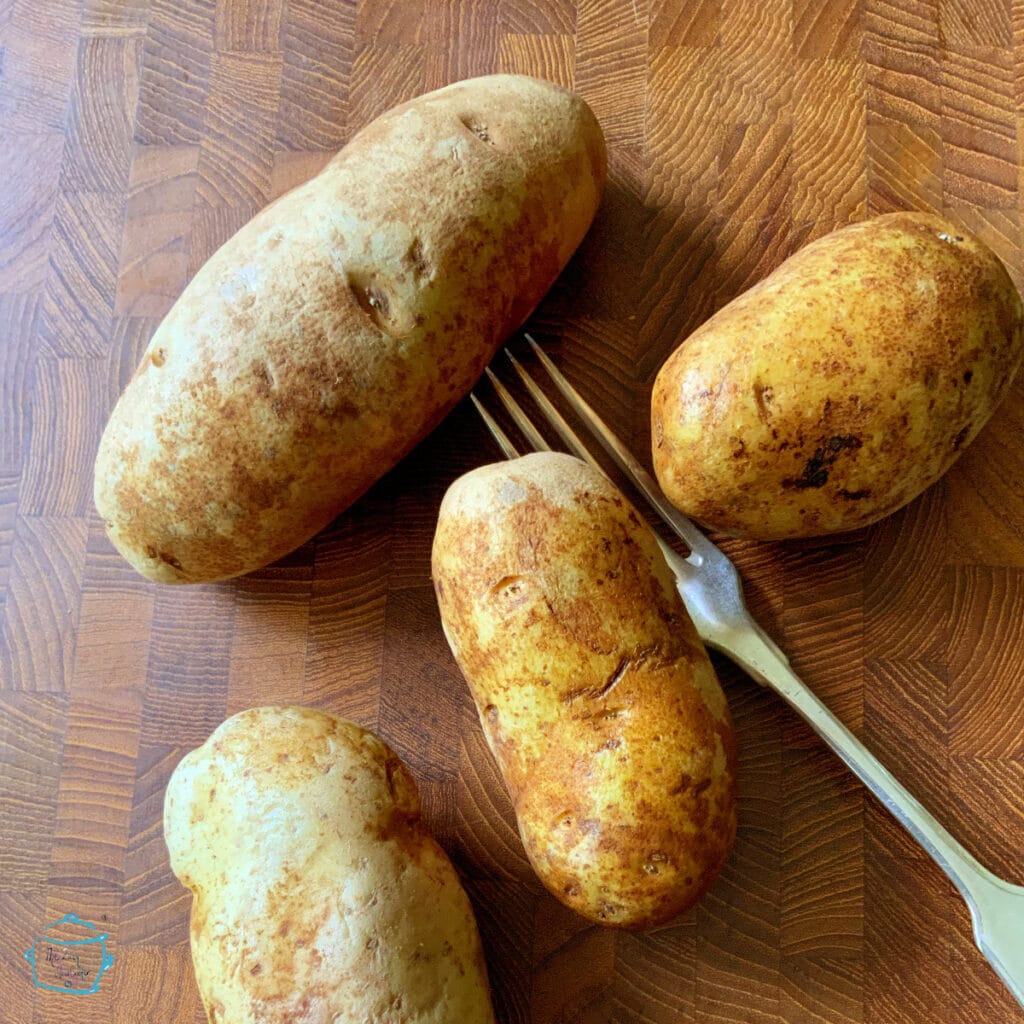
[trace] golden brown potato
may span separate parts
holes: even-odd
[[[201,269],[155,333],[140,366],[112,413],[101,443],[95,470],[95,500],[113,543],[143,575],[165,583],[205,581],[239,575],[277,559],[315,534],[413,448],[469,389],[502,340],[527,317],[567,262],[592,221],[605,177],[605,149],[599,125],[581,98],[549,83],[522,76],[499,75],[462,82],[397,107],[363,129],[314,179],[268,206],[222,247]]]
[[[666,494],[683,512],[711,527],[737,535],[769,539],[822,535],[868,525],[901,507],[938,479],[975,437],[1007,391],[1024,353],[1021,299],[1002,264],[988,248],[948,221],[925,214],[895,213],[847,227],[819,239],[791,257],[770,276],[725,307],[688,338],[659,371],[652,397],[653,467]]]
[[[198,986],[211,1024],[452,1024],[494,1024],[485,967],[471,906],[447,857],[421,824],[416,786],[398,757],[368,730],[320,711],[298,707],[263,707],[242,712],[223,723],[204,744],[181,760],[170,781],[165,800],[164,829],[173,872],[192,891],[191,948]]]
[[[454,482],[443,500],[433,547],[433,575],[445,633],[475,699],[484,732],[510,791],[526,853],[541,880],[556,897],[587,918],[608,925],[638,929],[664,924],[696,901],[716,877],[733,842],[735,759],[733,732],[725,698],[654,537],[629,504],[601,474],[568,455],[545,453],[475,470]]]

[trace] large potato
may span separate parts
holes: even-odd
[[[204,744],[181,760],[170,781],[165,800],[164,829],[173,871],[192,892],[191,947],[198,986],[211,1024],[494,1024],[485,969],[471,906],[447,857],[421,825],[416,787],[399,758],[368,730],[323,712],[299,707],[265,707],[242,712],[223,723]]]
[[[551,84],[522,76],[501,75],[462,82],[397,107],[362,130],[314,179],[271,204],[223,246],[200,270],[153,336],[140,367],[112,413],[101,443],[95,470],[95,500],[113,543],[144,576],[171,584],[236,576],[276,559],[311,537],[405,455],[467,392],[501,341],[527,317],[566,263],[591,223],[605,176],[605,149],[598,124],[582,99]]]
[[[766,539],[822,535],[867,525],[903,506],[941,476],[977,434],[1008,389],[1024,353],[1021,299],[1003,266],[988,248],[951,223],[930,215],[897,212],[844,228],[807,245],[763,281],[722,309],[685,341],[661,368],[652,395],[653,464],[665,493],[681,510],[705,524],[733,534]]]
[[[601,474],[568,455],[545,453],[475,470],[454,482],[443,500],[433,547],[433,575],[445,633],[475,699],[484,733],[510,791],[526,853],[542,882],[560,900],[594,922],[635,929],[662,925],[695,902],[717,876],[735,837],[735,743],[725,698],[654,537],[629,504]]]

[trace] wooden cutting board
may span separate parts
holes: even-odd
[[[203,1021],[188,953],[189,898],[171,874],[161,832],[162,795],[173,766],[229,713],[260,703],[300,702],[330,709],[375,729],[408,761],[420,785],[428,820],[464,876],[479,918],[501,1024],[675,1024],[679,1022],[1010,1024],[1024,1018],[973,946],[965,907],[942,874],[781,701],[717,658],[738,727],[742,791],[738,842],[724,875],[694,913],[655,935],[620,934],[587,925],[542,892],[526,864],[504,790],[441,632],[429,578],[429,551],[439,499],[454,476],[499,454],[466,405],[351,510],[281,563],[231,584],[173,589],[144,583],[110,547],[90,503],[92,462],[103,423],[155,326],[205,258],[269,200],[314,172],[356,129],[394,103],[461,77],[508,69],[572,84],[593,104],[608,137],[612,175],[600,214],[578,256],[531,321],[566,373],[644,457],[650,384],[663,359],[696,326],[803,244],[841,224],[901,207],[944,212],[990,243],[1023,286],[1021,141],[1024,136],[1024,7],[1009,0],[684,2],[680,0],[460,0],[454,3],[291,0],[10,0],[0,6],[0,972],[0,1020],[14,1024]],[[727,545],[743,571],[753,609],[812,687],[988,867],[1024,883],[1024,379],[947,478],[878,527],[822,543]],[[94,993],[52,991],[24,957],[68,913],[94,925],[115,960]]]

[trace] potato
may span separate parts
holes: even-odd
[[[191,947],[197,982],[211,1024],[447,1024],[493,1024],[486,972],[471,906],[448,859],[421,824],[416,786],[399,758],[368,730],[323,712],[299,707],[262,707],[236,714],[179,763],[170,781],[165,800],[164,830],[173,871],[192,892]]]
[[[270,205],[232,238],[204,265],[158,328],[132,381],[119,400],[103,435],[95,470],[95,502],[114,544],[141,574],[164,583],[207,581],[235,576],[269,563],[308,540],[412,449],[467,392],[502,340],[527,317],[563,268],[592,221],[606,175],[605,149],[599,126],[582,99],[549,83],[521,76],[500,75],[462,82],[399,106],[367,126],[313,179]]]
[[[509,789],[527,856],[542,882],[562,902],[594,922],[636,930],[664,924],[693,904],[711,884],[725,861],[735,835],[735,744],[726,700],[652,533],[624,498],[599,472],[565,454],[542,453],[477,469],[454,482],[443,500],[433,547],[433,577],[445,633],[475,699],[484,733]]]
[[[772,539],[822,535],[865,526],[897,510],[937,480],[975,437],[1007,391],[1024,352],[1021,299],[1002,264],[983,244],[947,221],[925,214],[895,213],[844,228],[807,245],[764,280],[718,312],[683,343],[661,368],[652,393],[653,467],[666,494],[683,512],[708,526],[736,535]]]

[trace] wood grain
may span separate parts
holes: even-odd
[[[440,497],[456,475],[499,455],[466,405],[330,527],[277,564],[226,585],[161,589],[137,577],[110,546],[91,503],[92,459],[104,421],[162,316],[208,257],[262,206],[315,173],[356,130],[392,105],[461,77],[500,70],[539,75],[579,89],[599,114],[609,143],[610,180],[599,214],[578,255],[529,322],[576,384],[642,457],[649,443],[649,389],[664,359],[696,326],[810,240],[864,216],[908,208],[944,213],[989,243],[1024,287],[1024,6],[1011,0],[457,0],[0,0],[0,918],[0,1017],[15,1024],[202,1024],[188,950],[189,897],[171,873],[162,834],[163,792],[176,763],[230,712],[270,701],[322,706],[377,730],[411,765],[427,820],[463,875],[482,931],[499,1024],[1011,1024],[1024,1018],[975,948],[964,904],[940,871],[782,702],[715,655],[737,727],[741,776],[739,837],[722,877],[697,909],[656,934],[620,935],[588,925],[545,894],[526,861],[513,810],[440,627],[429,577],[430,545]],[[985,864],[1024,883],[1024,380],[1018,380],[994,419],[939,485],[887,520],[850,536],[785,545],[719,539],[743,571],[751,608],[818,694]],[[98,994],[76,999],[35,988],[23,954],[47,924],[68,912],[102,923],[116,959]]]
[[[188,258],[193,205],[196,191],[199,156],[198,146],[138,146],[131,163],[128,191],[123,213],[114,314],[137,321],[145,317],[163,317],[188,280]]]
[[[15,130],[5,122],[0,127],[0,150],[6,154],[18,153],[17,161],[8,156],[5,164],[4,201],[0,209],[0,287],[5,295],[36,292],[42,288],[49,250],[49,237],[59,182],[59,161],[53,155],[61,150],[64,138],[60,132],[32,132]],[[5,82],[14,77],[5,51]],[[7,344],[14,344],[25,335],[17,332],[8,336]]]

